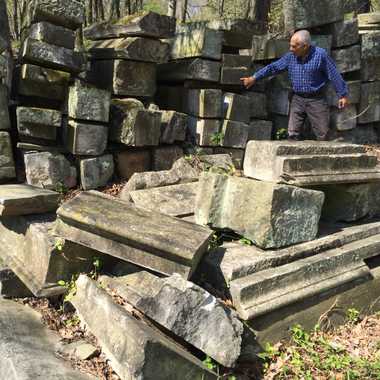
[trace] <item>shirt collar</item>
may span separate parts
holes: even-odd
[[[301,57],[297,57],[297,61],[298,59],[299,61],[304,63],[310,60],[310,59],[314,53],[315,51],[315,47],[314,45],[310,45],[309,51],[306,57],[303,60]]]

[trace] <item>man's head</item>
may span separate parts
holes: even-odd
[[[294,33],[290,41],[290,51],[298,57],[304,57],[308,54],[311,43],[311,38],[310,33],[306,30],[301,30]]]

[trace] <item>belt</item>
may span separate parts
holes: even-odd
[[[324,91],[317,91],[319,92],[309,93],[295,93],[295,95],[305,98],[320,98],[324,96]]]

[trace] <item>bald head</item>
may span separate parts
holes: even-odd
[[[306,30],[300,30],[293,34],[293,35],[290,41],[290,51],[298,57],[303,57],[307,56],[308,53],[310,48],[311,42],[311,38],[310,33]]]
[[[303,45],[311,46],[311,37],[310,33],[306,30],[301,30],[294,33],[291,39],[293,41],[295,41]]]

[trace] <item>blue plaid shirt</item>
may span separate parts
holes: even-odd
[[[281,58],[256,72],[253,76],[258,80],[270,76],[278,74],[286,70],[288,71],[289,78],[292,84],[293,91],[296,93],[314,93],[320,90],[326,85],[328,81],[332,82],[338,96],[343,97],[348,96],[348,91],[347,86],[336,66],[334,62],[324,49],[311,45],[309,54],[304,61],[300,58],[290,52],[286,54]]]

